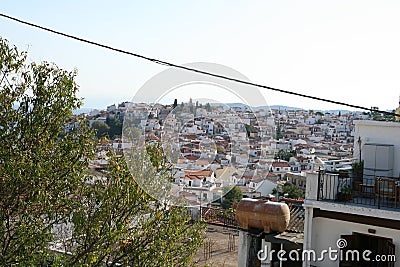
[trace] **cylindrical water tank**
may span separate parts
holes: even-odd
[[[240,227],[244,229],[254,228],[257,229],[262,229],[265,233],[276,232],[283,232],[288,227],[290,219],[290,211],[288,205],[284,203],[253,199],[248,198],[244,198],[237,204],[236,215],[236,219]]]

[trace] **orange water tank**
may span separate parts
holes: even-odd
[[[289,208],[286,203],[267,201],[263,200],[259,200],[247,198],[243,198],[237,205],[236,214],[236,219],[240,227],[244,229],[254,228],[259,229],[263,229],[265,233],[276,232],[283,232],[288,227],[290,219],[290,212]]]

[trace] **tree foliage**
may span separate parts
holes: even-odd
[[[95,131],[96,135],[97,138],[100,139],[103,137],[109,136],[110,127],[105,123],[100,121],[94,121],[91,126]]]
[[[205,106],[205,108],[207,112],[211,112],[212,111],[212,107],[211,107],[210,103],[206,103]]]
[[[34,64],[26,64],[26,54],[18,52],[15,47],[9,47],[8,42],[0,37],[0,108],[0,159],[1,163],[0,174],[0,241],[1,245],[0,262],[6,265],[19,264],[25,266],[31,266],[48,256],[46,248],[52,239],[51,228],[70,215],[71,200],[67,195],[77,189],[82,182],[82,175],[87,165],[84,159],[91,155],[93,147],[90,139],[91,133],[85,124],[76,119],[72,118],[72,111],[80,107],[81,101],[76,97],[77,87],[74,80],[76,72],[67,72],[50,63]],[[66,131],[65,127],[72,124],[79,124],[74,130]]]
[[[116,263],[121,263],[130,266],[185,266],[190,265],[194,254],[201,244],[203,227],[202,222],[191,222],[185,208],[168,206],[165,201],[158,201],[144,191],[137,183],[122,158],[118,158],[111,156],[110,171],[105,180],[99,180],[92,186],[80,192],[77,201],[74,216],[72,220],[75,226],[73,241],[81,245],[75,248],[71,241],[66,240],[66,247],[74,253],[68,260],[69,265],[73,266],[86,264],[97,266],[105,262],[108,266],[112,266]],[[139,169],[137,175],[144,175]]]
[[[26,63],[26,54],[9,45],[7,41],[0,38],[0,207],[0,263],[5,266],[40,266],[52,262],[52,266],[97,266],[106,265],[113,266],[118,263],[134,266],[185,266],[191,263],[193,254],[201,244],[203,225],[200,221],[192,223],[184,208],[171,207],[162,199],[157,200],[145,192],[137,183],[137,177],[149,177],[145,171],[151,163],[144,162],[144,157],[132,149],[133,161],[137,165],[133,174],[123,159],[110,154],[110,166],[108,172],[100,173],[89,169],[88,164],[95,151],[96,145],[93,132],[83,118],[74,116],[71,111],[80,107],[81,101],[76,95],[78,88],[75,82],[76,71],[70,72],[60,69],[56,65],[47,63],[31,64]]]
[[[276,130],[276,134],[275,139],[278,140],[282,139],[284,137],[282,133],[282,130],[280,125],[279,123]]]
[[[106,124],[110,127],[109,128],[108,134],[110,139],[113,139],[117,137],[117,136],[121,136],[122,132],[122,122],[119,118],[107,116],[106,120]]]
[[[286,194],[288,198],[299,199],[304,199],[305,194],[302,190],[292,183],[286,182],[282,187],[282,189],[281,190],[277,190],[275,187],[273,190],[273,194],[277,194],[280,196],[282,196]]]
[[[99,121],[94,121],[91,126],[95,131],[97,139],[98,138],[99,139],[103,137],[108,137],[109,139],[113,139],[122,135],[122,126],[123,124],[120,119],[112,116],[107,116],[105,122]]]
[[[289,152],[282,149],[280,149],[276,154],[274,158],[277,159],[286,160],[284,161],[289,161],[291,157],[295,156],[295,151]]]
[[[246,132],[248,137],[250,137],[250,134],[253,133],[257,133],[258,131],[255,126],[246,124],[245,125]]]
[[[223,198],[222,204],[222,208],[224,209],[235,208],[236,206],[243,197],[243,196],[242,192],[238,186],[234,186],[233,188],[224,188],[225,192],[223,193],[226,193]],[[228,192],[225,191],[229,190]]]

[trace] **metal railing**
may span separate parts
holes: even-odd
[[[216,208],[206,207],[202,207],[201,210],[201,216],[203,220],[209,223],[217,224],[222,226],[229,227],[238,227],[234,212],[228,210],[224,210]]]
[[[382,208],[400,209],[400,181],[399,177],[388,177],[363,175],[363,177],[351,177],[351,175],[345,174],[332,173],[320,171],[318,178],[318,186],[317,199],[319,200],[340,202],[346,204],[357,204],[361,205],[372,206],[379,209]]]

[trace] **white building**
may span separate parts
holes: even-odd
[[[322,174],[314,173],[307,175],[306,199],[304,204],[305,210],[304,242],[303,251],[315,252],[316,258],[311,257],[303,262],[303,266],[400,266],[400,261],[393,262],[394,258],[400,259],[400,203],[399,199],[400,145],[400,123],[371,121],[355,121],[355,128],[354,157],[364,160],[364,176],[358,182],[355,177],[341,177],[337,174]],[[336,257],[331,257],[327,254],[322,252],[336,249]],[[395,176],[387,178],[381,176]],[[351,188],[350,192],[345,188]],[[356,262],[357,256],[360,261]]]
[[[272,163],[270,169],[271,172],[277,175],[282,178],[284,177],[286,173],[291,171],[291,167],[287,161],[275,161],[273,162]]]
[[[251,189],[260,194],[259,196],[263,196],[264,197],[272,194],[274,189],[277,187],[277,183],[274,182],[267,179],[259,178],[253,178],[248,184],[247,186]]]

